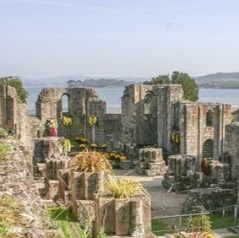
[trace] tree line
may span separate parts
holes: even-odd
[[[198,96],[199,90],[198,86],[195,80],[186,73],[175,71],[170,75],[161,75],[154,77],[149,81],[145,81],[143,84],[147,85],[168,84],[180,84],[184,92],[184,98],[193,102],[198,100]],[[126,86],[134,82],[127,82],[122,80],[110,79],[100,79],[98,80],[90,79],[83,81],[77,80],[79,81],[69,80],[67,83],[68,87],[96,87],[100,85],[100,87],[119,86]],[[28,95],[28,93],[23,86],[22,81],[17,77],[5,77],[0,79],[0,85],[9,85],[15,88],[18,96],[23,103],[27,103],[26,102]]]

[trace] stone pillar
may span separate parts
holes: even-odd
[[[69,181],[68,183],[69,179],[69,169],[61,169],[60,171],[59,169],[59,174],[58,178],[59,182],[59,197],[63,202],[64,204],[66,201],[66,195],[65,197],[66,193],[65,194],[66,190],[69,190]]]
[[[145,148],[139,150],[139,161],[137,166],[136,171],[138,174],[145,174],[149,176],[163,175],[166,170],[166,166],[162,155],[162,149],[160,148]]]
[[[96,231],[99,232],[100,228],[104,227],[104,230],[106,234],[114,234],[115,232],[115,207],[114,198],[99,198],[95,201],[96,203]]]
[[[131,222],[130,227],[130,235],[134,237],[139,237],[144,235],[145,234],[144,230],[143,221],[143,204],[142,200],[139,200],[135,199],[137,200],[132,200],[130,203],[131,212],[130,217]]]
[[[34,147],[34,164],[39,163],[44,163],[46,158],[58,158],[61,156],[62,148],[60,144],[59,143],[59,137],[43,137],[41,138],[36,138],[34,141],[35,146]]]
[[[92,200],[95,198],[95,194],[98,192],[102,192],[103,190],[104,178],[104,174],[100,173],[77,172],[73,171],[71,175],[72,176],[71,180],[72,186],[71,185],[72,195],[72,199],[77,200]]]
[[[125,236],[129,235],[130,231],[130,200],[128,199],[116,199],[114,200],[115,204],[115,234],[118,236]]]

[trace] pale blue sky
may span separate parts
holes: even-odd
[[[1,35],[0,54],[0,75],[14,75],[32,77],[46,77],[60,75],[76,75],[80,74],[94,76],[154,76],[161,74],[170,73],[175,70],[184,71],[194,76],[217,72],[228,72],[239,71],[239,0],[83,0],[0,0],[0,31]]]

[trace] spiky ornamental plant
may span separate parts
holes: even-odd
[[[112,168],[107,157],[102,153],[101,152],[93,151],[87,149],[83,151],[78,153],[71,159],[68,166],[76,171],[87,172],[101,172],[110,173],[112,172]]]
[[[119,179],[113,176],[108,176],[108,180],[105,184],[106,192],[106,194],[111,195],[115,198],[117,199],[124,198],[130,198],[134,196],[147,195],[149,195],[148,194],[140,182],[132,180],[132,179],[124,177],[122,177]]]

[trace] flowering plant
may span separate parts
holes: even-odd
[[[172,142],[177,143],[175,144],[180,144],[180,133],[177,131],[173,131],[171,135],[171,138]]]
[[[97,116],[90,116],[89,118],[89,122],[88,120],[90,126],[91,126],[95,125],[98,121],[98,120]]]
[[[74,123],[73,122],[72,116],[63,116],[62,121],[64,126],[70,126]]]

